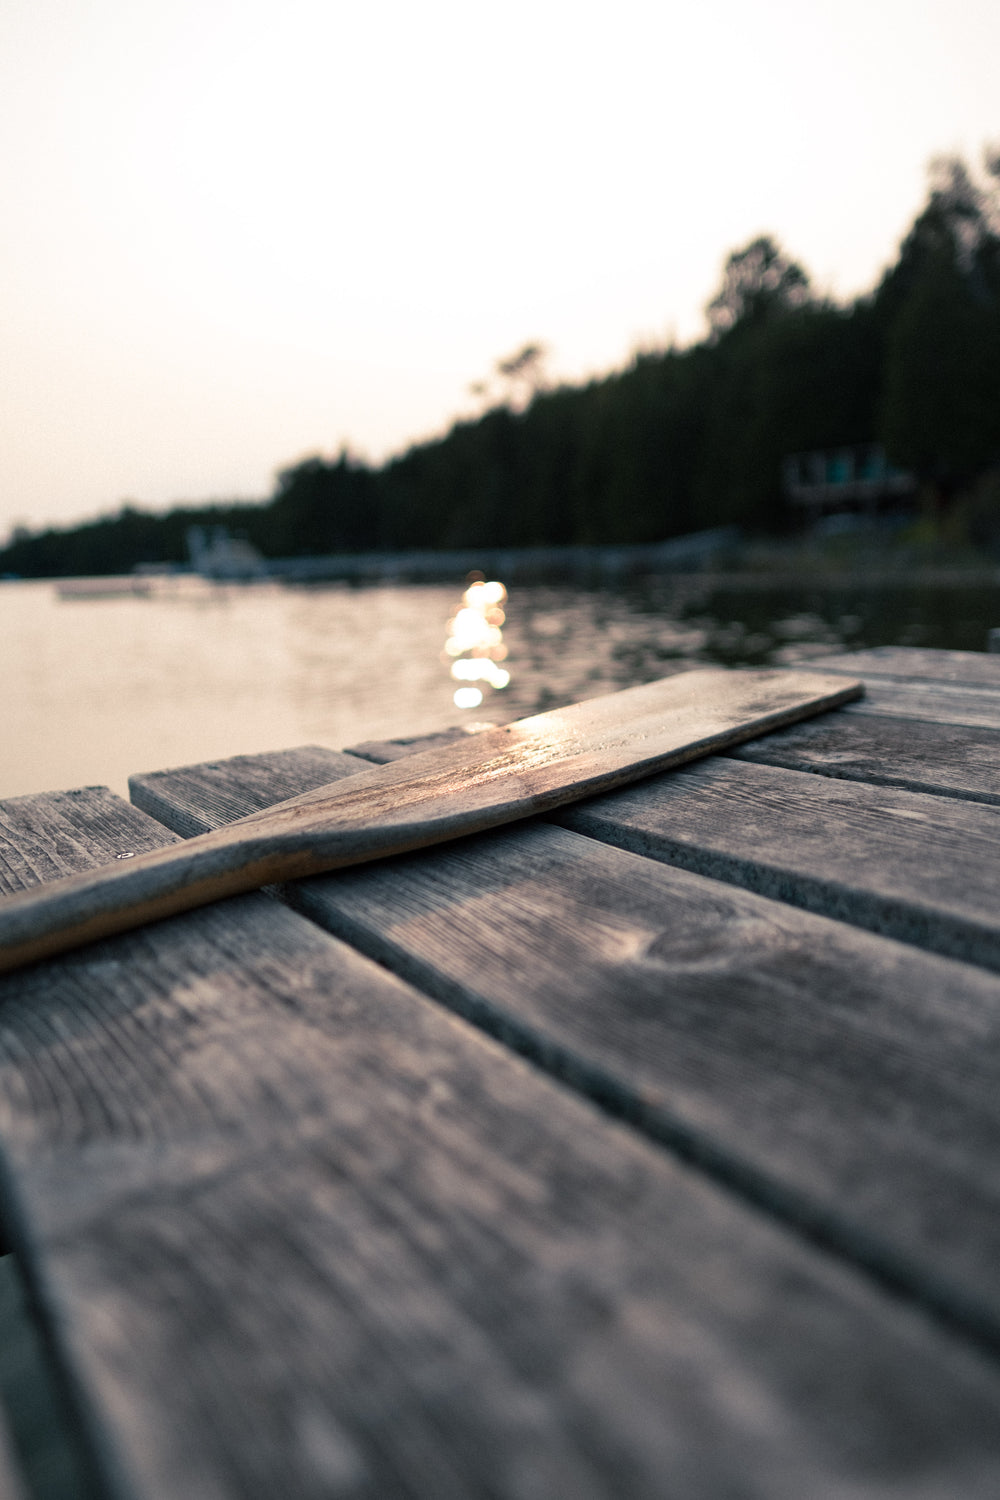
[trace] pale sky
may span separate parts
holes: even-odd
[[[727,252],[769,231],[825,291],[844,297],[871,287],[924,201],[928,158],[957,150],[977,164],[985,142],[1000,139],[1000,2],[992,0],[513,0],[169,0],[3,0],[0,17],[0,530],[87,518],[120,506],[267,496],[277,468],[344,444],[377,461],[475,409],[467,387],[528,340],[547,344],[553,376],[573,379],[623,366],[637,346],[696,339]]]

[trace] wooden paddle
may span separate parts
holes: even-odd
[[[268,884],[312,875],[442,842],[536,814],[683,763],[860,697],[862,684],[800,670],[705,670],[686,673],[536,716],[351,776],[185,842],[55,881],[0,901],[0,971],[9,970],[83,944]]]

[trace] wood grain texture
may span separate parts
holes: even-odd
[[[371,740],[347,747],[345,752],[376,764],[385,764],[429,749],[467,740],[469,735],[498,727],[495,723],[483,722],[474,726],[454,726],[441,732],[411,737],[402,737],[391,740]]]
[[[810,667],[841,671],[853,677],[885,677],[916,681],[961,684],[1000,691],[1000,656],[986,652],[958,651],[929,648],[885,646],[809,659]]]
[[[659,1138],[695,1157],[726,1181],[824,1239],[1000,1348],[1000,978],[547,826],[533,827],[305,883],[286,893],[299,910]],[[277,765],[271,795],[280,799],[296,789]],[[711,761],[726,776],[742,769]]]
[[[56,880],[69,871],[88,869],[114,861],[119,855],[143,853],[173,842],[155,823],[135,819],[121,800],[104,787],[89,787],[61,793],[54,799],[48,794],[34,794],[0,801],[0,893],[7,895]]]
[[[1000,1481],[1000,1374],[991,1362],[648,1145],[280,905],[248,896],[5,979],[0,986],[0,1131],[21,1244],[87,1415],[109,1494],[163,1500],[295,1496],[297,1500],[506,1500],[571,1494],[589,1500],[736,1495],[778,1500],[995,1495]]]
[[[0,970],[6,970],[247,890],[432,844],[519,819],[687,761],[853,699],[863,691],[858,683],[799,672],[704,670],[679,675],[536,716],[366,772],[247,817],[181,845],[118,861],[98,873],[88,872],[0,903]]]
[[[847,710],[853,713],[885,715],[930,722],[994,729],[1000,728],[1000,695],[991,690],[968,687],[961,684],[926,682],[908,682],[886,678],[868,677],[866,681],[865,699]]]
[[[1000,918],[996,898],[1000,868],[1000,808],[882,787],[853,784],[775,767],[716,759],[667,777],[652,778],[638,797],[627,790],[554,815],[567,827],[645,855],[724,880],[949,956],[1000,970]]]
[[[300,792],[314,790],[366,769],[363,758],[313,745],[294,749],[256,755],[244,755],[198,765],[190,799],[185,798],[186,768],[135,774],[129,777],[129,795],[131,803],[186,839],[272,805],[275,799],[269,794],[276,766]],[[166,796],[159,795],[161,785],[169,789]]]
[[[737,759],[848,780],[995,804],[1000,803],[1000,731],[901,719],[897,717],[843,711],[781,731],[727,752]]]

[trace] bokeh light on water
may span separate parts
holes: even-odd
[[[504,608],[507,598],[506,587],[500,581],[487,581],[480,573],[473,573],[466,579],[467,585],[456,613],[448,622],[448,634],[443,655],[452,679],[461,684],[453,693],[453,704],[462,711],[482,707],[485,688],[501,691],[507,688],[511,680],[510,670],[500,664],[509,656],[502,629],[506,619]]]

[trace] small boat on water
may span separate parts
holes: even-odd
[[[76,600],[100,598],[147,597],[153,592],[153,586],[150,578],[136,575],[72,578],[60,580],[56,583],[56,592],[59,599]]]

